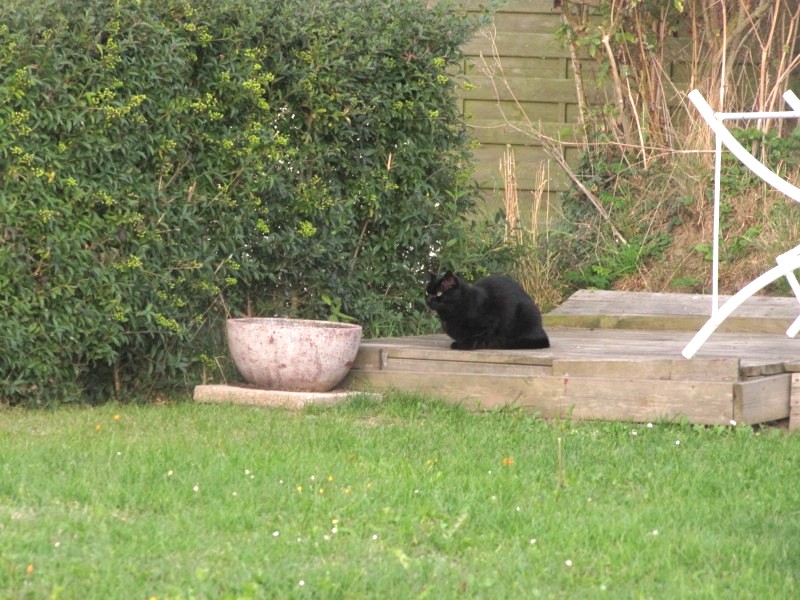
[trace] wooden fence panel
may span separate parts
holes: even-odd
[[[475,177],[484,195],[486,211],[491,215],[503,206],[504,179],[501,168],[501,160],[509,145],[514,151],[519,205],[523,223],[545,223],[546,215],[558,211],[559,194],[569,188],[569,178],[546,153],[541,143],[530,134],[530,123],[540,124],[543,132],[553,137],[566,134],[572,140],[570,126],[576,122],[577,100],[568,51],[556,38],[556,32],[561,23],[560,10],[554,10],[552,0],[512,0],[499,10],[493,20],[493,26],[479,33],[464,49],[467,56],[465,71],[474,88],[460,94],[461,107],[468,120],[474,138],[480,145],[474,153],[477,161]],[[467,9],[479,10],[479,1],[468,0]],[[539,217],[533,217],[533,210],[539,207]],[[575,160],[577,152],[570,152],[569,158]]]
[[[550,138],[575,141],[575,126],[580,118],[569,50],[557,38],[557,31],[562,23],[561,9],[553,7],[553,0],[510,0],[494,15],[493,24],[465,45],[465,73],[475,89],[464,89],[460,94],[461,107],[467,119],[474,138],[481,145],[475,153],[477,161],[475,177],[483,193],[486,210],[492,215],[503,206],[504,179],[500,160],[509,145],[514,152],[519,206],[524,225],[531,222],[532,207],[551,215],[558,214],[560,194],[571,187],[570,178],[546,152],[539,140],[530,132],[533,126]],[[682,81],[681,73],[691,54],[691,38],[682,36],[666,40],[665,52],[671,59],[669,69],[673,81]],[[597,64],[586,60],[583,64],[583,78],[588,102],[595,107],[609,101],[604,86],[598,85],[595,75]],[[469,11],[478,12],[485,0],[464,0],[463,6]],[[566,152],[567,164],[575,165],[580,153],[573,147]],[[543,225],[547,220],[541,215],[537,222]],[[539,194],[538,203],[534,191]]]

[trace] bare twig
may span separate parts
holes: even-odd
[[[577,175],[569,165],[561,152],[556,148],[549,148],[545,146],[546,151],[558,163],[561,168],[570,178],[578,188],[589,200],[603,219],[607,222],[615,238],[625,246],[628,242],[617,228],[613,224],[608,213],[593,192],[582,183]]]
[[[622,129],[623,138],[626,143],[630,143],[630,129],[626,115],[625,104],[623,94],[623,87],[616,59],[610,44],[610,34],[602,28],[599,28],[601,35],[601,40],[609,62],[610,70],[613,82],[613,87],[615,102],[617,108],[619,124]]]

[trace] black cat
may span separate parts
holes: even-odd
[[[432,274],[426,288],[425,300],[428,306],[437,312],[446,333],[455,340],[451,345],[452,349],[470,350],[484,348],[523,349],[539,349],[549,347],[549,338],[543,329],[540,310],[531,298],[516,281],[506,276],[495,275],[483,278],[471,284],[449,271],[442,275]]]

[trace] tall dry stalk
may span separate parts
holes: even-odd
[[[516,166],[513,148],[511,145],[507,145],[503,156],[500,162],[500,168],[504,184],[503,200],[505,212],[505,240],[517,235],[520,219],[516,173]]]
[[[550,223],[550,206],[548,193],[550,179],[549,166],[549,162],[542,161],[537,168],[536,181],[532,192],[533,200],[531,207],[530,221],[532,232],[543,232],[544,240],[546,244],[549,240],[549,233],[546,227],[541,227],[540,218],[544,212],[544,223]]]
[[[500,163],[504,184],[503,196],[506,220],[505,225],[505,239],[516,244],[519,254],[511,274],[536,300],[545,309],[555,306],[563,299],[557,273],[556,254],[549,246],[549,235],[545,228],[540,229],[540,219],[543,212],[549,221],[549,204],[547,200],[547,192],[549,185],[549,176],[546,163],[541,163],[538,168],[531,203],[529,225],[525,224],[521,218],[516,175],[516,163],[513,148],[509,144]]]
[[[780,108],[782,103],[781,96],[787,86],[789,76],[800,67],[800,55],[797,51],[800,37],[800,3],[792,14],[787,2],[785,9],[777,5],[772,14],[767,37],[757,36],[760,48],[759,83],[757,90],[757,105],[759,110]],[[765,131],[769,130],[771,121],[760,120],[756,126]],[[781,120],[776,123],[780,134],[785,132],[788,122]],[[775,47],[781,48],[775,64],[771,65]],[[776,0],[776,5],[784,4],[785,0]]]

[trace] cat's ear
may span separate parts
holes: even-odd
[[[440,284],[440,288],[444,291],[457,287],[458,287],[458,281],[457,277],[453,275],[451,271],[447,271],[442,279]]]

